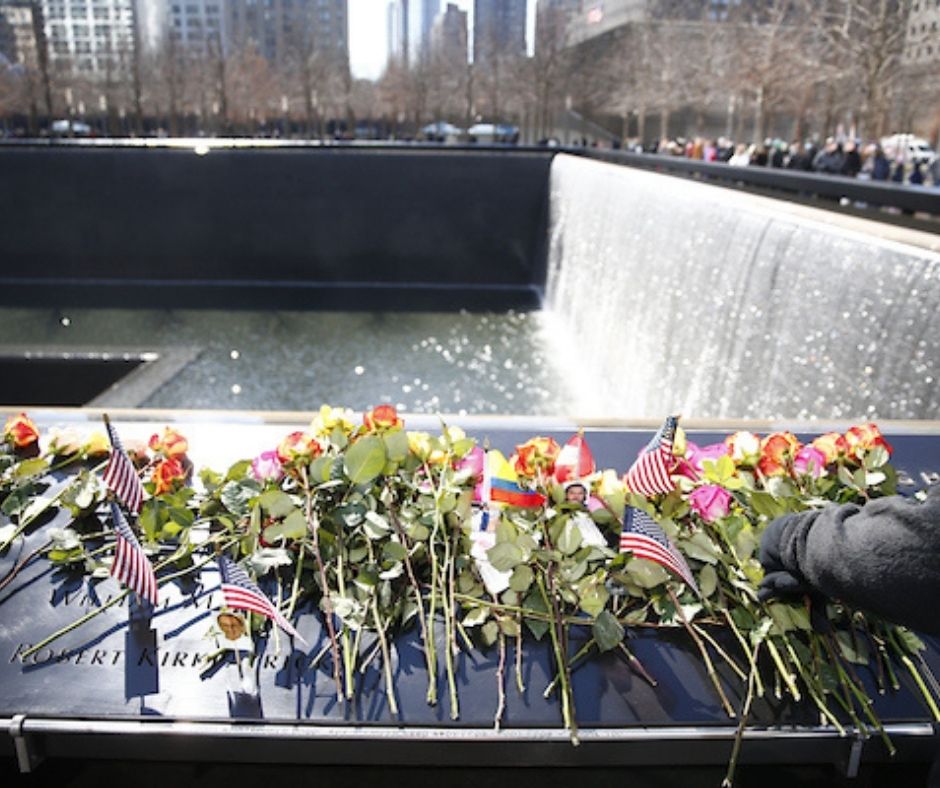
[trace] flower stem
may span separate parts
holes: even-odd
[[[385,679],[390,712],[394,716],[398,716],[398,708],[395,695],[395,687],[391,669],[391,663],[389,649],[381,619],[379,613],[377,601],[377,595],[373,594],[371,599],[374,618],[378,636],[381,646]]]
[[[572,745],[578,745],[579,741],[576,723],[573,712],[573,700],[567,666],[567,660],[565,655],[562,651],[561,642],[557,629],[559,625],[556,619],[549,627],[559,679],[561,683],[561,700],[563,721],[571,736]],[[546,609],[558,611],[554,600],[550,600],[541,573],[536,572],[536,581]]]

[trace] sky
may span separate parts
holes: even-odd
[[[377,79],[381,74],[387,59],[386,22],[386,8],[389,0],[348,0],[350,51],[351,67],[354,78]],[[441,0],[442,9],[446,7],[447,2],[455,3],[460,9],[468,12],[469,23],[472,27],[472,12],[473,0]],[[528,0],[528,41],[532,41],[532,29],[534,25],[534,14],[535,0]]]

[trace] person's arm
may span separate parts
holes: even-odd
[[[787,515],[776,520],[765,531],[761,544],[760,558],[766,572],[760,591],[761,598],[788,597],[815,591],[858,608],[878,614],[889,620],[929,633],[940,633],[940,485],[931,489],[924,503],[897,496],[874,500],[863,507],[852,504]]]

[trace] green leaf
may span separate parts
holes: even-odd
[[[910,652],[915,654],[926,649],[926,647],[923,641],[915,634],[906,628],[896,627],[895,632],[902,645]]]
[[[262,576],[272,569],[275,569],[281,566],[289,566],[293,564],[293,559],[288,551],[282,548],[261,548],[248,557],[248,562],[258,577]]]
[[[486,622],[490,615],[489,607],[481,606],[469,610],[461,622],[464,627],[471,627],[478,626]]]
[[[540,613],[547,613],[548,611],[544,601],[539,591],[533,590],[526,598],[523,602],[522,607],[529,610]],[[543,620],[525,617],[524,622],[536,640],[541,640],[544,635],[548,632],[549,624]]]
[[[295,509],[288,517],[281,522],[270,526],[264,529],[263,536],[265,542],[272,543],[281,538],[292,539],[300,539],[306,534],[307,528],[307,522],[304,513],[299,509]]]
[[[316,485],[329,481],[334,458],[327,456],[321,456],[316,458],[309,464],[308,475],[311,484]]]
[[[406,431],[399,429],[386,433],[383,438],[388,459],[393,462],[398,463],[403,462],[409,453],[409,445]]]
[[[38,457],[21,461],[14,469],[14,476],[18,478],[25,478],[33,476],[37,476],[45,471],[48,467],[48,463],[44,458]]]
[[[710,597],[717,589],[718,581],[718,576],[713,566],[706,564],[700,572],[698,580],[701,593],[706,598]]]
[[[625,632],[624,628],[613,614],[607,610],[603,610],[596,617],[592,629],[592,634],[600,652],[610,651],[622,642]]]
[[[751,508],[760,515],[772,520],[787,512],[786,506],[777,501],[773,496],[768,493],[760,491],[754,491],[750,496],[750,500]]]
[[[497,543],[497,544],[487,552],[487,557],[493,567],[499,571],[509,571],[524,561],[524,556],[522,550],[515,544],[508,542]]]
[[[249,514],[249,503],[260,491],[260,486],[252,480],[244,479],[238,482],[230,481],[223,486],[220,498],[222,503],[231,513],[240,517]]]
[[[498,626],[503,634],[508,637],[518,637],[521,631],[518,621],[516,619],[507,617],[498,619]]]
[[[648,560],[635,558],[628,563],[626,567],[626,571],[636,585],[646,589],[652,589],[666,582],[670,576],[663,567]]]
[[[509,581],[510,589],[520,593],[526,593],[534,580],[534,574],[531,568],[523,563],[515,567]]]
[[[582,538],[580,531],[572,520],[568,519],[564,524],[561,533],[556,542],[556,547],[565,555],[571,555],[577,551],[581,544]]]
[[[227,482],[230,481],[243,481],[251,468],[252,460],[241,460],[231,465],[227,472],[224,480]]]
[[[883,446],[875,446],[867,452],[864,458],[864,467],[869,470],[874,470],[882,467],[887,464],[889,457],[888,451]]]
[[[344,470],[347,477],[355,484],[362,484],[372,481],[382,472],[387,460],[385,444],[381,437],[373,435],[367,435],[359,439],[346,451],[344,463]]]
[[[491,620],[484,625],[480,630],[482,639],[486,646],[490,646],[497,641],[499,633],[499,627],[496,621]]]
[[[278,519],[284,518],[293,511],[296,507],[290,496],[280,490],[274,489],[265,492],[261,495],[258,502],[263,509],[267,512],[269,516]]]
[[[601,614],[610,598],[610,595],[603,582],[599,582],[595,579],[591,579],[590,581],[582,585],[580,589],[579,600],[579,608],[591,616],[597,616]]]
[[[716,564],[720,555],[720,551],[706,534],[700,531],[695,533],[688,539],[679,540],[678,545],[682,552],[694,559],[710,564]]]
[[[837,474],[839,479],[842,484],[853,489],[856,487],[854,479],[850,470],[840,463]]]
[[[383,559],[390,561],[404,561],[408,554],[407,550],[400,542],[388,541],[383,546]]]

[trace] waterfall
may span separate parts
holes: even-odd
[[[940,254],[915,245],[888,240],[883,226],[671,176],[559,154],[552,164],[550,240],[545,321],[551,328],[558,363],[570,376],[577,415],[617,418],[656,418],[670,411],[697,418],[833,420],[940,418],[940,392],[934,383],[940,375]]]

